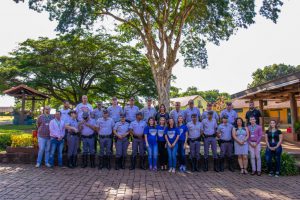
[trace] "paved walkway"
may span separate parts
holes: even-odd
[[[112,170],[109,171],[105,170],[99,171],[95,169],[86,168],[86,169],[77,168],[73,170],[56,168],[52,169],[41,168],[36,170],[33,165],[8,165],[0,164],[0,199],[44,199],[48,200],[53,199],[173,199],[267,199],[299,199],[300,195],[300,176],[286,177],[281,177],[277,178],[264,175],[260,177],[247,175],[241,175],[237,172],[233,173],[227,171],[223,173],[205,172],[190,174],[170,174],[167,172],[155,172],[136,170],[137,171],[122,170],[118,171]]]

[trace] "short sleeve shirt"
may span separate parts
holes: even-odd
[[[179,134],[179,132],[178,128],[166,128],[165,131],[165,135],[167,136],[168,140],[172,145],[176,139],[176,138]]]
[[[157,143],[157,131],[156,127],[152,126],[146,126],[144,130],[144,133],[147,137],[148,143],[152,145]]]
[[[236,112],[236,110],[235,112],[232,108],[229,112],[227,109],[225,109],[221,112],[220,116],[221,118],[226,114],[228,117],[228,121],[230,124],[234,124],[235,122],[235,120],[238,116]]]
[[[66,124],[68,122],[71,117],[70,118],[69,111],[70,113],[71,109],[62,109],[60,110],[61,114],[61,120],[65,122]]]
[[[125,135],[129,130],[129,123],[127,122],[122,123],[124,122],[117,122],[114,127],[114,129],[117,133],[117,134],[121,135]]]
[[[281,130],[277,129],[279,130],[277,130],[274,132],[267,130],[266,133],[268,137],[268,141],[271,145],[272,143],[275,144],[273,143],[277,144],[279,142],[280,138],[279,136],[282,134]]]
[[[139,136],[143,135],[144,133],[144,129],[147,125],[145,121],[141,120],[140,121],[134,120],[136,121],[131,122],[129,128],[132,130],[134,135]]]
[[[98,119],[103,117],[103,110],[98,108],[95,108],[92,113],[92,117],[97,121]]]
[[[81,131],[81,134],[85,136],[89,136],[93,134],[94,134],[94,130],[87,126],[83,124],[82,127],[83,127]],[[96,122],[95,120],[90,118],[87,122],[89,124],[93,126],[96,126]]]
[[[192,114],[196,114],[197,115],[197,119],[198,121],[201,115],[200,114],[200,110],[198,108],[194,107],[192,109],[188,107],[185,111],[185,119],[187,123],[192,121],[192,117],[191,119]]]
[[[97,124],[98,129],[99,127],[99,132],[98,130],[99,135],[111,135],[112,133],[113,127],[114,129],[115,124],[114,120],[111,118],[110,117],[105,119],[103,116],[102,118],[98,119]]]
[[[172,118],[177,125],[178,121],[178,117],[181,116],[182,116],[185,121],[184,111],[182,110],[176,111],[178,110],[172,110],[170,113],[170,118]]]
[[[127,120],[131,122],[135,120],[136,119],[136,115],[139,111],[139,108],[136,106],[135,105],[131,107],[130,105],[126,106],[124,109],[124,113],[126,117],[126,121]]]
[[[74,119],[70,118],[68,122],[65,124],[68,125],[77,129],[78,131],[78,126],[79,124],[77,120],[78,119]]]
[[[206,119],[207,117],[208,119],[208,111],[204,111],[202,114],[202,120]],[[219,119],[219,115],[214,111],[213,112],[213,117],[218,123]]]
[[[39,116],[37,121],[39,125],[38,128],[38,136],[44,138],[50,138],[50,135],[49,124],[52,119],[54,119],[53,115],[49,115],[47,116],[44,114],[43,114]]]
[[[85,104],[81,103],[77,105],[75,109],[77,114],[78,121],[82,121],[83,120],[82,115],[85,111],[86,112],[90,114],[92,114],[90,113],[94,110],[93,109],[91,105],[87,103],[88,104]]]
[[[232,140],[232,133],[233,125],[229,123],[225,124],[223,123],[219,125],[217,131],[217,132],[221,134],[220,139],[223,140],[228,141]]]
[[[144,121],[145,121],[147,122],[150,117],[155,117],[156,115],[156,109],[153,107],[147,108],[149,107],[146,107],[140,110],[141,113],[142,111]]]
[[[254,117],[256,120],[256,124],[259,125],[259,119],[261,116],[261,112],[259,110],[255,109],[247,111],[246,116],[247,125],[250,125],[250,117],[253,116],[254,116]]]
[[[113,122],[117,122],[120,121],[120,116],[123,112],[123,109],[118,105],[116,106],[109,106],[108,109],[107,108],[110,118],[111,118],[115,121]]]
[[[179,131],[179,136],[180,134],[179,139],[181,141],[185,141],[186,137],[186,133],[188,130],[187,126],[184,124],[178,127]]]
[[[164,142],[165,140],[164,133],[165,127],[163,126],[158,125],[156,126],[157,132],[158,137],[157,140],[160,141]]]
[[[189,134],[189,136],[188,134],[189,138],[194,139],[200,137],[202,128],[202,124],[201,123],[197,121],[195,125],[193,122],[189,122],[187,125],[188,130]]]
[[[205,135],[211,135],[215,134],[218,126],[216,120],[213,118],[210,120],[207,119],[209,118],[202,120],[203,131]]]

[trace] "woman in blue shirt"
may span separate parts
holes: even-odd
[[[167,145],[168,155],[169,168],[169,172],[175,173],[176,163],[176,156],[178,147],[179,131],[175,124],[174,119],[170,118],[168,121],[168,125],[165,130],[165,137]]]
[[[179,162],[180,166],[179,168],[181,172],[185,172],[186,170],[186,159],[185,150],[187,146],[187,133],[186,135],[187,130],[188,130],[186,125],[184,124],[184,120],[182,115],[178,116],[178,125],[179,133],[178,148]]]
[[[151,116],[148,120],[148,124],[145,128],[144,130],[145,140],[146,146],[148,150],[148,157],[149,169],[152,170],[157,171],[157,159],[158,153],[157,134],[157,130],[155,126],[155,119],[152,117]]]
[[[166,142],[164,135],[164,133],[166,126],[166,119],[164,117],[160,117],[159,122],[160,123],[156,126],[158,137],[157,136],[158,146],[159,162],[161,170],[167,170],[167,163],[168,159],[167,155]]]

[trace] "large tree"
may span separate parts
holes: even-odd
[[[117,37],[112,37],[104,34],[100,34],[95,36],[88,34],[72,35],[68,34],[54,39],[42,38],[35,40],[29,39],[21,43],[17,49],[10,53],[10,56],[0,57],[0,73],[2,90],[20,83],[24,83],[35,88],[40,89],[59,100],[69,100],[73,105],[81,101],[81,96],[87,94],[96,99],[104,99],[110,96],[120,96],[124,101],[128,100],[131,96],[139,96],[143,97],[152,96],[156,96],[155,84],[151,74],[151,70],[147,58],[143,55],[135,48],[121,43]]]
[[[253,81],[252,82],[248,84],[248,88],[254,87],[258,85],[262,84],[266,82],[280,77],[286,75],[300,70],[300,65],[296,66],[297,67],[294,66],[282,64],[275,64],[267,66],[266,66],[261,69],[258,69],[254,72],[252,74]]]
[[[99,24],[99,19],[107,19],[103,16],[108,16],[120,22],[118,30],[126,34],[127,38],[140,40],[145,49],[147,57],[150,63],[157,89],[159,102],[169,106],[169,98],[170,82],[173,68],[178,61],[178,52],[180,48],[185,58],[185,65],[191,67],[207,67],[207,54],[205,46],[207,42],[212,42],[218,45],[221,40],[226,40],[240,28],[245,28],[254,23],[254,18],[256,13],[254,0],[87,0],[28,0],[30,8],[39,11],[47,10],[50,14],[50,19],[58,21],[57,31],[65,32],[80,28],[89,28]],[[262,0],[262,5],[258,13],[276,23],[280,9],[283,4],[281,0]]]

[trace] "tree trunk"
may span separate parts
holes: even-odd
[[[154,79],[155,81],[158,94],[158,101],[159,105],[162,104],[164,104],[169,112],[170,102],[170,98],[169,100],[170,95],[170,91],[171,75],[171,70],[163,70],[163,71],[155,73],[154,75]]]

